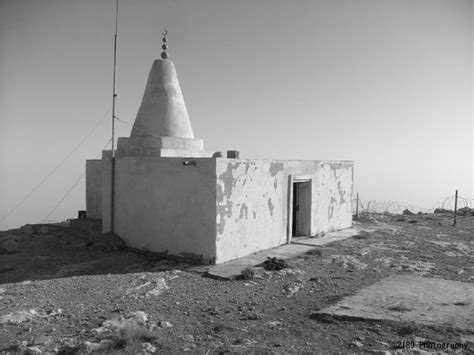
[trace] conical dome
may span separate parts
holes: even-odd
[[[150,136],[161,137],[194,138],[194,136],[175,68],[173,62],[167,59],[156,59],[152,65],[141,104],[137,114],[131,134],[131,137],[145,137]]]

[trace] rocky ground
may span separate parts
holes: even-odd
[[[65,226],[52,226],[30,230],[13,230],[0,233],[0,353],[49,353],[70,354],[94,352],[135,354],[158,353],[255,353],[272,354],[328,352],[358,352],[379,353],[411,351],[410,344],[425,341],[468,344],[466,352],[474,352],[474,331],[410,323],[323,318],[314,316],[314,312],[330,305],[391,274],[406,273],[474,283],[474,216],[459,217],[455,228],[450,214],[425,214],[405,216],[380,216],[364,218],[356,225],[372,232],[361,232],[358,236],[317,248],[287,262],[291,267],[277,271],[258,271],[253,279],[226,281],[209,278],[196,271],[190,262],[170,260],[161,255],[145,254],[126,249],[112,238],[94,241]]]

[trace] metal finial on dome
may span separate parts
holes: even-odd
[[[166,36],[168,32],[167,32],[166,28],[162,33],[163,36],[162,41],[162,48],[163,50],[161,54],[161,58],[164,59],[168,59],[169,57],[167,50],[168,50],[167,40]]]

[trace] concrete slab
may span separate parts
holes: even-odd
[[[293,239],[292,244],[306,245],[313,246],[319,246],[330,243],[342,240],[358,235],[359,231],[354,228],[350,228],[339,231],[333,232],[327,234],[323,237],[317,238],[301,238]]]
[[[360,291],[356,295],[345,298],[335,305],[314,313],[312,317],[317,318],[326,316],[373,320],[386,320],[412,322],[433,325],[442,325],[460,329],[474,329],[474,284],[462,282],[408,275],[393,275]]]
[[[201,267],[192,269],[197,272],[205,272],[208,276],[220,279],[234,279],[241,274],[241,271],[248,266],[255,266],[263,263],[269,257],[277,257],[283,259],[289,259],[305,253],[310,250],[318,246],[345,239],[349,238],[358,234],[358,230],[354,228],[349,228],[344,230],[327,233],[324,237],[314,238],[298,238],[295,242],[267,250],[262,251],[234,260],[224,263],[207,267],[204,269]]]

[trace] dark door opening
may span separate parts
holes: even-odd
[[[310,236],[311,230],[311,181],[305,181],[303,182],[294,182],[293,185],[292,217],[292,237]]]

